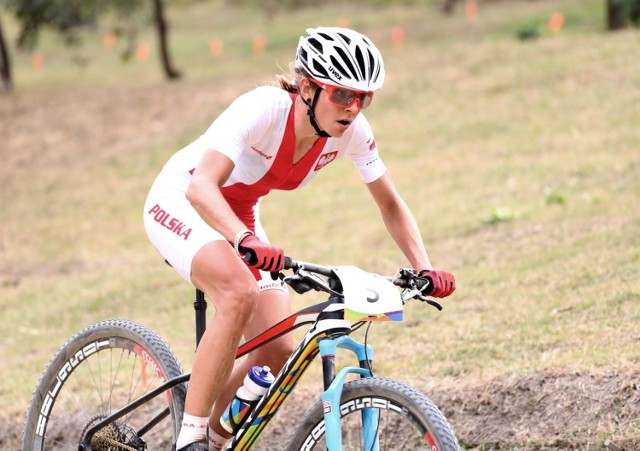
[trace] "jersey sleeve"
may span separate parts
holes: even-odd
[[[355,127],[354,134],[351,140],[348,153],[359,171],[362,179],[365,183],[369,183],[378,179],[386,172],[387,168],[380,157],[374,136],[371,128],[368,122],[361,113],[358,117],[357,122],[353,124]]]
[[[291,104],[288,96],[278,95],[277,88],[263,87],[247,92],[239,97],[216,119],[202,136],[201,139],[206,147],[218,151],[229,158],[236,164],[244,150],[255,143],[257,139],[265,133],[273,119],[274,98],[276,103]]]

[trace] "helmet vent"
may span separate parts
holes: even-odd
[[[331,35],[324,33],[318,33],[321,37],[325,39],[330,41],[334,41],[333,35],[332,37]]]
[[[321,43],[316,39],[312,38],[311,37],[308,41],[310,45],[312,45],[318,52],[322,54],[323,52],[323,47]]]
[[[367,66],[364,57],[360,48],[357,48],[355,54],[355,58],[359,67],[361,76],[362,77],[366,76],[366,70]]]
[[[374,78],[373,73],[376,67],[374,57],[370,51],[368,52],[367,52],[369,59],[369,78],[374,80],[377,78],[377,74]]]
[[[344,50],[340,48],[336,48],[336,52],[340,55],[341,61],[332,56],[331,57],[331,61],[336,68],[345,76],[349,76],[349,73],[347,73],[347,69],[355,78],[358,78],[357,71],[351,63],[350,58]],[[341,63],[344,63],[347,67],[346,71]]]
[[[313,63],[313,68],[317,74],[318,74],[322,77],[327,78],[329,78],[329,75],[326,70],[323,66],[318,60],[314,60]]]
[[[340,37],[348,46],[351,42],[351,38],[348,36],[342,33],[338,33],[338,37],[339,35]]]

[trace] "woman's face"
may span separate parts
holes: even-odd
[[[316,120],[321,129],[322,129],[330,135],[337,138],[341,137],[352,124],[361,110],[359,102],[354,102],[349,106],[342,106],[335,103],[329,99],[329,94],[328,90],[320,88],[305,78],[302,87],[301,94],[311,102],[315,93],[315,89],[321,89],[320,95],[314,109]]]

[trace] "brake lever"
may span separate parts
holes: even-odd
[[[442,305],[438,302],[421,294],[419,294],[415,296],[418,299],[429,304],[430,305],[436,308],[437,310],[442,311],[443,309]]]
[[[283,281],[293,289],[293,290],[299,294],[303,294],[313,289],[313,287],[305,281],[304,277],[297,274],[293,274],[295,275],[283,277]]]
[[[304,293],[311,290],[326,292],[333,295],[342,295],[333,290],[327,285],[325,281],[313,273],[306,271],[302,269],[298,269],[295,274],[284,278],[284,281],[300,294]]]

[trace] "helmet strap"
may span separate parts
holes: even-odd
[[[307,101],[302,95],[301,97],[302,101],[308,106],[307,115],[309,116],[310,122],[316,133],[320,137],[326,138],[331,137],[328,133],[320,128],[315,117],[315,113],[314,110],[321,92],[321,88],[318,87],[311,102]]]

